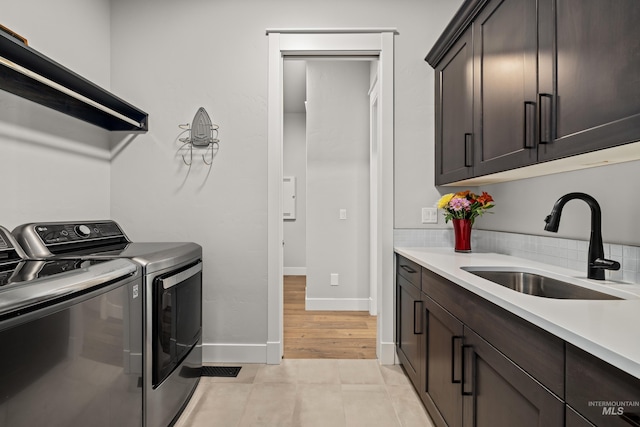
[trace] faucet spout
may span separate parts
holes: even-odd
[[[621,265],[616,261],[608,260],[604,258],[604,252],[601,229],[601,210],[597,201],[591,196],[585,193],[577,192],[573,192],[560,197],[555,203],[550,214],[545,219],[546,224],[544,228],[546,231],[557,232],[558,230],[562,211],[566,203],[574,199],[582,200],[589,205],[591,212],[591,229],[588,254],[588,279],[605,280],[604,269],[619,270]]]

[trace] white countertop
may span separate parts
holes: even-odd
[[[423,248],[395,247],[396,252],[449,280],[574,345],[640,379],[640,285],[620,282],[590,280],[586,278],[586,271],[580,272],[511,256],[492,253],[455,253],[451,248]],[[553,299],[522,294],[479,277],[460,268],[460,267],[519,267],[523,271],[537,272],[569,282],[628,299],[620,300],[573,300]]]

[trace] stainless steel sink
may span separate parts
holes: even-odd
[[[604,293],[549,277],[529,272],[519,271],[483,270],[484,269],[462,268],[466,271],[505,287],[521,293],[541,297],[559,299],[602,300],[620,300],[622,298]]]

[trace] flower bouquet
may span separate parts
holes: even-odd
[[[471,228],[476,218],[482,215],[488,210],[494,207],[492,196],[485,192],[480,195],[476,195],[468,190],[463,192],[444,194],[438,202],[437,207],[444,210],[445,222],[446,224],[449,220],[453,221],[455,237],[455,248],[456,252],[471,252],[470,241]]]

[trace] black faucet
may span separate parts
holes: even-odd
[[[573,192],[560,197],[555,203],[550,214],[545,219],[546,224],[544,228],[546,231],[557,232],[563,207],[569,200],[578,199],[585,201],[589,206],[591,210],[591,230],[588,253],[588,279],[605,280],[604,270],[620,270],[620,262],[604,259],[604,252],[601,229],[601,210],[597,201],[591,196],[587,194],[578,192]]]

